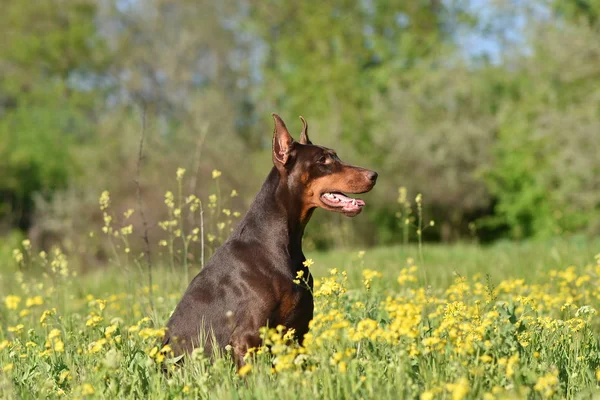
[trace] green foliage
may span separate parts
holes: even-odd
[[[487,222],[507,224],[513,237],[548,236],[569,232],[592,231],[598,228],[600,201],[598,196],[600,161],[596,154],[599,123],[600,87],[598,83],[600,55],[600,43],[597,39],[597,29],[584,26],[555,27],[547,24],[532,31],[536,51],[533,57],[522,60],[521,73],[510,76],[507,83],[515,98],[504,102],[502,110],[498,114],[498,134],[492,148],[494,161],[485,176],[489,189],[498,200],[494,215]],[[559,43],[569,44],[559,50]]]
[[[371,131],[378,123],[374,96],[388,90],[390,77],[412,70],[422,60],[437,52],[444,45],[442,16],[446,10],[445,6],[428,2],[407,3],[395,0],[388,0],[366,3],[342,0],[330,2],[312,0],[297,4],[284,1],[262,2],[252,9],[252,22],[259,37],[268,47],[269,51],[264,64],[266,84],[260,91],[260,97],[268,107],[308,115],[319,121],[319,138],[323,141],[344,142],[354,147],[361,156],[377,161],[379,148],[375,145]]]
[[[599,22],[600,14],[600,2],[597,0],[556,0],[551,2],[554,10],[558,13],[564,16],[570,20],[577,23],[583,20],[593,25]]]
[[[102,50],[94,24],[95,4],[88,1],[75,1],[59,7],[56,2],[44,0],[37,3],[35,8],[23,3],[7,2],[0,17],[1,35],[8,39],[0,51],[0,94],[0,176],[0,194],[3,200],[0,204],[0,220],[8,218],[10,224],[26,229],[30,226],[34,207],[34,197],[37,192],[48,197],[55,191],[63,189],[71,182],[77,168],[72,152],[75,144],[83,141],[91,135],[92,111],[95,103],[98,99],[90,89],[95,86],[94,80],[102,62]]]

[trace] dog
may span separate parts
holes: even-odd
[[[259,330],[263,326],[283,326],[294,331],[294,338],[301,342],[312,318],[314,306],[312,293],[313,279],[304,263],[305,259],[302,249],[302,239],[305,228],[316,208],[339,212],[350,217],[358,215],[365,205],[364,201],[344,195],[369,192],[374,187],[378,174],[374,171],[350,165],[341,161],[334,150],[312,144],[308,136],[308,125],[302,116],[303,128],[298,142],[294,141],[282,119],[277,114],[272,114],[274,121],[272,148],[273,167],[245,216],[225,243],[217,249],[207,264],[191,282],[168,322],[163,344],[169,344],[175,356],[182,356],[200,345],[208,355],[229,345],[238,369],[245,364],[244,357],[248,349],[262,345]],[[307,284],[294,284],[298,271],[303,271]]]

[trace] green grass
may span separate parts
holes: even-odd
[[[369,249],[360,257],[357,249],[307,254],[316,263],[310,268],[319,282],[315,321],[306,348],[283,344],[281,336],[273,332],[264,336],[273,347],[249,360],[253,368],[241,378],[226,357],[211,361],[198,354],[169,376],[162,375],[156,337],[186,286],[182,269],[157,268],[154,272],[153,311],[150,306],[145,274],[133,267],[127,272],[113,266],[75,277],[62,277],[48,266],[44,277],[39,270],[20,279],[9,259],[0,268],[0,370],[0,398],[81,397],[110,398],[180,398],[190,396],[213,399],[280,398],[422,398],[534,398],[587,396],[598,392],[596,372],[600,367],[597,314],[589,310],[599,308],[598,272],[594,255],[600,252],[600,242],[578,238],[543,242],[501,243],[487,247],[469,244],[425,245],[422,261],[416,246],[400,246]],[[364,283],[364,269],[373,271],[369,290]],[[58,309],[44,320],[45,327],[39,321],[44,310]],[[26,304],[28,298],[32,303],[40,295],[43,305]],[[338,273],[331,276],[330,268],[338,268]],[[151,320],[139,323],[146,316]]]
[[[544,241],[512,242],[501,242],[488,246],[469,244],[442,245],[438,244],[424,244],[423,262],[421,262],[417,245],[372,248],[368,250],[364,264],[366,268],[379,270],[387,277],[395,280],[400,268],[406,266],[407,259],[411,259],[422,268],[418,275],[420,284],[440,287],[449,285],[457,275],[471,277],[475,274],[489,274],[494,281],[500,281],[510,277],[526,279],[528,282],[535,283],[543,277],[543,273],[553,269],[564,268],[571,265],[582,267],[589,263],[600,250],[600,239],[592,240],[582,237],[573,237],[568,239],[556,239]],[[306,254],[315,260],[317,273],[324,273],[329,268],[337,267],[347,270],[350,278],[350,283],[355,287],[360,281],[361,264],[357,260],[358,250],[340,250],[328,252],[318,252]]]

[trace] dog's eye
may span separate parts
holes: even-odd
[[[317,161],[318,163],[322,163],[323,164],[327,163],[328,159],[328,156],[326,155],[324,155],[320,157]]]

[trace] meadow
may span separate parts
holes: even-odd
[[[597,308],[599,304],[600,242],[578,238],[542,242],[500,243],[487,247],[471,244],[449,246],[425,245],[422,252],[414,245],[367,249],[307,253],[315,280],[316,314],[302,348],[289,340],[280,326],[263,329],[265,345],[248,356],[248,365],[236,373],[227,351],[211,361],[202,352],[194,352],[181,367],[173,366],[168,349],[157,345],[164,332],[162,328],[186,285],[183,269],[155,268],[152,291],[146,284],[146,271],[111,267],[80,275],[70,270],[68,258],[62,252],[31,254],[27,240],[13,255],[18,263],[38,264],[37,272],[14,272],[1,274],[0,337],[0,398],[208,398],[212,399],[375,398],[465,399],[470,398],[561,398],[588,397],[598,393],[600,372]],[[164,375],[162,365],[171,371]]]
[[[179,399],[481,399],[600,398],[600,159],[597,147],[600,118],[600,0],[447,1],[337,1],[43,0],[2,2],[0,61],[0,398]],[[318,209],[307,229],[303,247],[314,278],[315,316],[302,347],[281,326],[263,328],[264,347],[252,350],[243,369],[234,369],[229,349],[210,358],[197,350],[176,367],[169,347],[161,347],[165,323],[193,277],[236,225],[271,167],[272,112],[282,114],[293,136],[300,132],[299,114],[307,117],[314,143],[334,148],[345,161],[378,171],[379,179],[362,214],[353,220]],[[306,276],[296,276],[296,285],[305,285]]]

